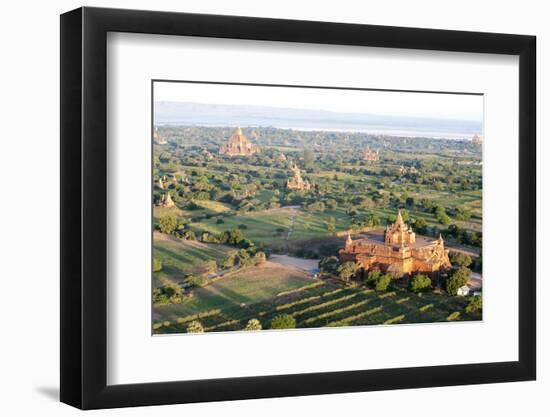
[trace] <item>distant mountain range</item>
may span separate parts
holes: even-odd
[[[269,126],[281,128],[291,128],[299,130],[318,130],[359,131],[400,136],[416,136],[439,137],[453,139],[469,139],[475,134],[481,133],[482,127],[480,122],[473,121],[374,115],[370,114],[333,112],[329,111],[285,108],[262,106],[208,104],[188,102],[159,101],[154,104],[154,125],[241,126]]]

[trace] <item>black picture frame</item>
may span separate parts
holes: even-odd
[[[61,338],[61,401],[82,409],[91,409],[336,393],[534,380],[536,376],[536,234],[536,38],[531,36],[288,20],[83,7],[61,15]],[[514,55],[519,56],[519,261],[521,267],[519,285],[519,361],[507,362],[264,376],[107,386],[107,180],[106,41],[108,32],[120,32],[311,43]]]

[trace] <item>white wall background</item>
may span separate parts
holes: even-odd
[[[61,0],[54,2],[8,2],[3,5],[0,21],[2,61],[0,67],[1,140],[0,145],[0,182],[2,191],[0,257],[1,284],[0,309],[1,326],[0,365],[0,413],[4,415],[76,415],[77,411],[58,402],[59,270],[59,14],[82,5],[78,1]],[[394,0],[390,2],[312,1],[280,0],[276,1],[232,0],[145,1],[141,0],[107,1],[88,0],[85,5],[318,20],[388,25],[530,34],[538,36],[538,163],[539,221],[538,236],[550,234],[550,221],[539,214],[550,211],[550,194],[542,189],[550,177],[550,167],[542,162],[550,155],[550,145],[541,139],[550,134],[550,121],[541,119],[550,95],[550,85],[543,73],[549,74],[550,34],[544,2],[533,0],[513,1],[494,1],[464,0],[458,2]],[[409,416],[516,415],[543,416],[550,411],[547,395],[550,389],[550,367],[548,357],[550,341],[550,305],[543,298],[550,290],[545,272],[539,268],[538,338],[539,360],[537,382],[519,383],[307,397],[100,411],[93,415],[122,415],[135,416],[191,414],[195,416],[269,416],[314,414],[327,417],[342,413],[348,415],[405,415]],[[539,239],[539,259],[550,247],[549,243]]]

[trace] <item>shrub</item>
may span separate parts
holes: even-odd
[[[187,327],[187,333],[203,333],[204,331],[204,329],[202,325],[199,321],[192,321]]]
[[[351,278],[355,276],[360,268],[355,262],[346,262],[343,264],[339,266],[337,270],[340,278],[345,281],[349,281]]]
[[[482,311],[482,298],[480,295],[476,295],[470,299],[468,304],[465,309],[465,313],[471,314]]]
[[[319,268],[321,272],[328,273],[333,273],[337,271],[339,261],[337,257],[335,256],[329,256],[322,258],[319,262]]]
[[[466,285],[469,279],[471,271],[465,267],[460,267],[447,279],[446,284],[446,290],[449,295],[457,295],[458,289],[463,286]]]
[[[261,251],[258,251],[254,256],[252,260],[253,264],[253,265],[257,266],[261,265],[265,263],[267,259],[265,253]]]
[[[163,233],[167,234],[171,234],[176,230],[177,224],[177,220],[175,216],[173,215],[165,215],[160,218],[159,223],[159,230]]]
[[[291,315],[285,314],[281,314],[283,315],[278,315],[271,320],[271,329],[291,329],[296,327],[296,320]]]
[[[426,275],[422,274],[418,274],[413,277],[411,281],[410,286],[411,291],[417,293],[429,291],[431,288],[431,279]]]
[[[453,265],[459,267],[467,267],[471,265],[472,264],[472,260],[470,256],[461,252],[452,252],[450,255],[450,260]]]
[[[455,321],[459,320],[461,315],[460,312],[456,311],[452,313],[447,317],[447,321]]]
[[[153,304],[158,306],[161,305],[181,303],[185,297],[183,291],[181,287],[175,283],[171,282],[167,282],[160,287],[153,289]]]
[[[236,254],[236,257],[240,266],[244,267],[252,265],[252,261],[248,252],[244,249],[240,249]]]
[[[219,218],[216,220],[216,224],[221,224],[225,223],[223,219],[224,218]]]
[[[306,207],[306,210],[311,213],[321,213],[325,211],[325,205],[321,200],[320,202],[316,202],[311,204]]]
[[[388,274],[380,275],[375,281],[375,285],[374,287],[376,291],[386,291],[389,287],[391,283],[392,279],[392,278],[391,274],[386,273]]]
[[[381,274],[380,270],[375,269],[368,272],[366,280],[367,283],[374,286],[376,282],[376,281],[381,275]]]
[[[196,236],[194,232],[195,231],[187,230],[183,233],[183,238],[190,241],[194,241],[196,240]]]
[[[207,277],[201,276],[196,276],[192,275],[187,278],[188,283],[192,286],[195,287],[203,287],[207,285],[208,281]]]
[[[245,330],[262,330],[262,326],[260,321],[257,319],[253,318],[248,321],[246,325]]]
[[[421,234],[425,234],[427,230],[428,226],[427,222],[422,218],[418,218],[414,223],[414,228],[417,233]]]
[[[234,252],[232,253],[230,253],[226,258],[225,257],[221,263],[221,266],[224,268],[229,269],[234,267],[235,265],[236,257],[236,253]]]

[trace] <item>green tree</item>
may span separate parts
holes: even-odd
[[[248,321],[246,325],[245,330],[253,330],[251,331],[258,330],[262,330],[262,326],[260,321],[257,319],[253,318]]]
[[[422,218],[418,218],[414,223],[414,228],[417,233],[424,234],[426,233],[428,226],[427,222]]]
[[[417,293],[429,291],[431,288],[431,280],[427,275],[421,274],[416,274],[412,279],[410,283],[410,287],[411,291]]]
[[[326,199],[325,205],[328,210],[335,210],[337,207],[337,201],[334,199],[328,199],[327,201]]]
[[[203,276],[191,275],[187,277],[187,281],[191,286],[196,287],[203,287],[207,285],[208,283],[208,279]]]
[[[338,267],[337,271],[339,276],[342,280],[347,282],[348,281],[353,277],[356,275],[360,268],[359,265],[354,262],[346,262],[344,263]]]
[[[231,252],[233,253],[229,253],[227,257],[223,259],[222,264],[221,262],[221,267],[227,269],[233,268],[235,266],[236,254],[235,252]]]
[[[462,267],[469,267],[472,263],[472,258],[468,255],[461,252],[452,252],[450,255],[450,260],[453,265],[453,266]]]
[[[267,258],[264,252],[262,251],[258,251],[254,256],[252,261],[255,266],[258,266],[263,264],[266,262]]]
[[[465,309],[465,312],[469,314],[477,313],[482,311],[482,296],[480,295],[476,295],[470,299],[468,304]]]
[[[375,285],[376,281],[381,275],[381,271],[377,269],[373,269],[368,272],[366,280],[367,283],[372,285],[373,286]]]
[[[177,220],[175,216],[170,214],[169,215],[165,215],[160,218],[159,223],[159,230],[163,233],[167,234],[171,234],[176,230],[177,224]]]
[[[199,321],[191,321],[187,327],[187,333],[203,333],[204,331],[204,329],[202,325]]]
[[[387,273],[383,275],[380,275],[375,281],[375,287],[374,287],[376,291],[386,291],[389,287],[392,281],[392,275]]]
[[[317,201],[319,202],[315,202],[306,206],[306,210],[311,213],[321,213],[325,211],[325,204],[321,201]]]
[[[238,260],[239,265],[242,267],[250,266],[251,264],[250,256],[248,252],[244,249],[240,249],[237,253],[236,256]]]
[[[196,236],[193,230],[187,230],[183,233],[183,237],[185,240],[194,241],[196,240]]]
[[[296,321],[294,317],[288,314],[280,314],[282,315],[278,315],[271,320],[271,329],[291,329],[296,327]]]
[[[449,225],[451,221],[450,217],[447,214],[445,208],[441,206],[437,206],[434,210],[434,212],[435,216],[439,223],[443,224],[444,225]]]
[[[446,290],[449,295],[457,295],[459,287],[466,285],[469,279],[471,271],[465,267],[460,267],[447,279],[446,286]]]
[[[333,273],[337,271],[339,261],[337,257],[335,256],[329,256],[322,258],[319,262],[319,268],[321,272],[328,273]]]
[[[371,227],[375,227],[380,225],[380,219],[375,214],[371,213],[369,213],[366,218],[365,221],[366,226]]]
[[[452,313],[447,317],[447,321],[457,321],[459,320],[461,315],[459,311],[456,311]]]

